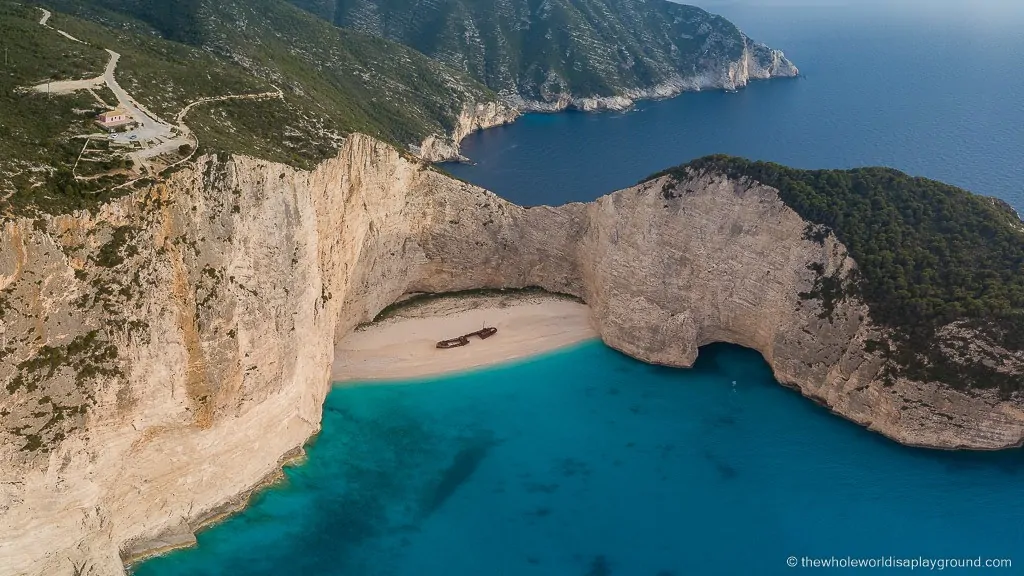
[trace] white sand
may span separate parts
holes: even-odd
[[[353,332],[338,344],[332,372],[332,381],[403,379],[461,371],[523,358],[595,338],[597,334],[591,324],[589,306],[567,299],[545,295],[512,295],[440,298],[408,306],[393,316]],[[451,349],[436,349],[436,342],[478,330],[485,325],[498,327],[498,332],[484,341],[472,336],[469,345]]]

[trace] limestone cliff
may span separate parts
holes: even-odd
[[[427,3],[404,0],[288,0],[294,4],[337,25],[403,43],[485,84],[520,110],[552,111],[573,107],[581,110],[626,109],[637,99],[662,98],[684,91],[711,88],[735,89],[753,78],[797,75],[797,70],[781,52],[753,42],[729,20],[694,6],[663,0],[548,0],[539,3],[525,0],[441,0]]]
[[[413,153],[429,162],[468,161],[468,159],[461,155],[459,146],[461,141],[472,132],[506,124],[513,122],[521,113],[519,109],[500,102],[493,101],[468,105],[457,118],[455,125],[450,135],[442,136],[432,135],[427,138],[419,145],[410,146]]]
[[[790,78],[799,76],[799,70],[781,51],[753,41],[743,35],[743,50],[736,60],[719,60],[705,63],[700,70],[689,74],[674,74],[652,86],[639,88],[623,88],[615,96],[584,96],[565,92],[560,79],[552,77],[539,88],[539,98],[525,98],[516,94],[505,94],[505,99],[511,104],[525,111],[554,112],[570,109],[585,111],[624,111],[632,107],[637,101],[670,98],[684,92],[719,89],[736,90],[745,86],[752,80],[778,78]]]
[[[716,89],[736,90],[747,85],[750,80],[795,77],[799,75],[799,71],[780,50],[756,43],[743,36],[744,47],[740,57],[733,61],[711,63],[703,71],[686,76],[678,75],[650,87],[642,88],[623,88],[616,96],[580,96],[562,92],[562,86],[554,79],[541,88],[541,98],[527,99],[515,93],[505,93],[502,102],[487,102],[467,105],[458,117],[450,134],[428,136],[421,144],[408,146],[414,154],[430,162],[469,161],[460,151],[460,142],[472,132],[511,123],[524,112],[556,112],[569,109],[591,112],[628,110],[639,100],[661,99],[673,97],[683,92]]]
[[[760,350],[781,380],[838,413],[901,442],[945,448],[997,448],[1019,444],[1024,436],[1022,403],[903,380],[887,387],[878,377],[883,362],[864,343],[877,332],[865,305],[848,298],[824,319],[817,300],[800,298],[817,280],[811,266],[845,275],[857,266],[833,236],[820,243],[804,237],[806,224],[769,188],[707,173],[679,183],[663,177],[585,204],[525,209],[407,159],[384,143],[359,135],[348,137],[337,157],[308,172],[239,156],[223,161],[208,156],[161,184],[110,203],[97,213],[6,222],[0,241],[0,306],[4,339],[0,361],[0,574],[121,574],[123,559],[163,544],[187,542],[200,522],[234,505],[318,429],[335,340],[407,292],[535,285],[578,295],[591,304],[596,324],[606,343],[644,361],[675,366],[690,365],[702,344],[726,340]]]

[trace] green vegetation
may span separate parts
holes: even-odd
[[[48,0],[44,4],[54,12],[47,29],[38,25],[41,10],[6,0],[0,0],[0,48],[8,48],[10,62],[0,76],[0,215],[5,217],[90,209],[130,190],[113,188],[129,179],[124,173],[92,179],[74,178],[100,174],[103,167],[119,168],[115,158],[87,159],[80,173],[70,173],[85,142],[75,136],[99,132],[91,120],[104,106],[87,92],[49,97],[22,89],[45,80],[101,76],[108,60],[107,48],[122,54],[116,72],[119,84],[158,116],[171,124],[186,105],[200,98],[265,93],[281,88],[285,99],[233,100],[198,105],[186,119],[195,129],[203,152],[243,153],[307,168],[334,154],[344,135],[358,131],[384,139],[404,149],[432,134],[449,132],[468,103],[493,100],[496,96],[478,83],[398,44],[338,28],[281,0],[193,0],[170,2],[119,0]],[[96,94],[109,105],[117,103],[113,93],[102,87]],[[58,28],[83,41],[74,42],[55,32]]]
[[[102,50],[69,40],[38,25],[41,13],[38,9],[8,2],[0,2],[0,47],[8,50],[8,62],[0,75],[0,215],[31,213],[30,206],[52,213],[82,208],[113,196],[110,192],[97,194],[97,190],[111,185],[110,181],[80,182],[71,177],[70,169],[85,142],[72,137],[96,131],[91,119],[103,108],[86,92],[62,96],[27,91],[20,88],[54,80],[90,78],[102,74],[108,57]]]
[[[189,0],[176,17],[147,6],[152,3],[121,0],[51,0],[47,4],[77,17],[53,16],[67,31],[96,45],[111,46],[123,55],[118,70],[121,85],[164,119],[171,120],[187,104],[201,97],[269,92],[280,86],[286,96],[283,108],[279,100],[241,100],[202,105],[190,112],[188,123],[204,123],[200,140],[205,149],[247,153],[266,158],[308,165],[334,153],[339,137],[352,132],[368,133],[404,147],[421,142],[429,134],[449,132],[466,103],[494,100],[494,94],[476,82],[402,46],[370,36],[338,28],[281,0]],[[165,32],[175,27],[174,18],[189,18],[194,22],[181,34]],[[203,18],[192,18],[187,13],[201,9]],[[221,126],[216,117],[229,119],[231,127]],[[277,141],[282,134],[290,134],[287,142]]]
[[[78,336],[61,346],[44,346],[32,357],[18,364],[12,378],[6,386],[8,393],[13,394],[22,389],[29,393],[36,392],[64,370],[70,371],[67,377],[80,384],[98,376],[123,375],[116,363],[118,352],[116,346],[104,340],[97,329]],[[74,425],[68,426],[67,418],[84,416],[88,407],[81,401],[93,399],[87,386],[77,386],[85,394],[76,400],[73,395],[70,399],[74,403],[67,405],[58,404],[50,394],[44,394],[35,401],[37,408],[31,412],[31,418],[36,421],[9,428],[10,432],[24,440],[21,450],[28,452],[48,452],[62,440]]]
[[[93,92],[106,104],[111,108],[116,108],[118,105],[118,100],[116,96],[110,88],[105,85],[94,89]]]
[[[270,83],[247,72],[236,65],[216,58],[200,48],[160,39],[158,32],[143,22],[75,0],[57,0],[46,3],[54,9],[80,14],[76,17],[56,12],[49,23],[92,45],[111,49],[121,54],[116,73],[119,84],[154,113],[166,121],[173,122],[176,115],[187,104],[199,98],[225,95],[264,92],[272,89]]]
[[[502,93],[517,94],[531,100],[555,100],[561,93],[582,96],[609,96],[723,68],[723,63],[739,60],[747,40],[731,22],[700,9],[667,1],[629,2],[622,0],[548,0],[543,3],[521,0],[497,4],[492,0],[442,0],[426,3],[409,0],[290,0],[291,2],[339,26],[356,29],[404,43],[459,70],[464,70],[491,88]]]
[[[126,258],[129,258],[138,254],[138,248],[133,244],[129,242],[129,236],[134,230],[129,226],[119,226],[113,230],[110,240],[101,246],[95,257],[89,257],[93,262],[99,266],[106,268],[116,267],[124,262]]]
[[[869,305],[874,321],[891,329],[894,345],[888,353],[903,375],[918,380],[940,381],[956,387],[998,387],[1004,394],[1024,389],[1024,379],[1000,373],[980,363],[964,365],[945,358],[936,343],[940,328],[959,320],[1008,350],[1024,350],[1024,225],[1005,203],[972,194],[959,188],[885,168],[810,171],[725,156],[709,156],[655,175],[671,174],[677,178],[708,171],[756,181],[778,189],[782,200],[804,219],[833,231],[857,263],[856,275],[848,286],[840,286],[834,279],[819,279],[820,296],[832,302],[847,295],[856,295]],[[808,227],[808,239],[822,240],[821,229]]]
[[[200,152],[243,151],[252,156],[311,170],[322,159],[332,156],[336,151],[341,138],[340,134],[324,127],[316,118],[306,118],[310,128],[303,130],[296,129],[296,119],[301,118],[302,108],[291,96],[283,100],[227,100],[204,105],[189,113],[188,122],[201,144]],[[257,133],[262,133],[259,138],[253,136]]]
[[[37,84],[50,80],[82,79],[102,75],[108,56],[103,50],[72,41],[38,25],[42,12],[31,6],[6,1],[0,3],[0,48],[7,50],[7,62],[0,77],[0,86],[6,95],[16,87]]]
[[[17,365],[16,373],[6,387],[8,393],[12,394],[24,387],[26,391],[33,392],[43,380],[53,377],[60,370],[66,367],[75,370],[75,381],[81,382],[98,375],[109,376],[120,374],[120,370],[111,363],[119,357],[117,347],[99,338],[100,332],[95,330],[86,334],[78,336],[63,346],[44,346],[31,358]]]

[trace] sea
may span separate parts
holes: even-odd
[[[389,384],[354,384],[336,387],[326,399],[322,432],[309,444],[306,463],[285,468],[285,481],[257,495],[245,511],[198,534],[198,546],[148,561],[135,569],[138,576],[318,575],[401,576],[592,576],[786,575],[815,571],[810,562],[1014,561],[995,575],[1024,572],[1024,452],[951,453],[903,447],[836,416],[775,382],[765,361],[754,351],[722,344],[704,347],[694,368],[683,370],[644,365],[594,341],[515,364],[448,377]]]
[[[451,376],[384,384],[349,382],[330,391],[324,407],[323,430],[307,445],[307,461],[285,468],[285,480],[256,494],[244,511],[199,532],[197,547],[175,551],[131,568],[137,576],[273,575],[392,576],[625,576],[759,575],[861,571],[1024,574],[1024,451],[946,452],[904,447],[838,417],[776,382],[758,353],[722,343],[702,348],[695,367],[685,370],[644,365],[594,341],[513,364]],[[711,3],[707,7],[732,19],[751,36],[787,51],[805,77],[754,83],[738,93],[706,92],[640,104],[629,113],[528,115],[513,125],[472,135],[462,146],[475,165],[446,165],[444,169],[525,205],[583,201],[634,183],[650,173],[706,154],[722,152],[809,168],[885,165],[1002,198],[1024,214],[1024,2],[767,0]]]
[[[759,4],[711,2],[704,7],[727,17],[756,40],[781,49],[801,69],[801,78],[755,81],[736,93],[717,91],[684,94],[668,100],[641,103],[626,113],[529,114],[512,124],[476,133],[463,140],[462,151],[474,164],[444,164],[447,171],[525,206],[590,200],[633,184],[656,172],[708,154],[724,153],[811,169],[888,166],[1006,200],[1024,215],[1024,1],[878,0],[777,0]]]

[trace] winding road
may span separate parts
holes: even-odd
[[[120,107],[129,113],[138,123],[136,127],[126,132],[115,134],[113,140],[123,142],[129,142],[132,138],[143,141],[151,141],[159,138],[168,139],[172,137],[172,126],[156,117],[129,95],[116,81],[115,73],[120,54],[108,49],[106,50],[111,56],[102,79],[105,83],[117,97]]]
[[[191,155],[171,165],[176,165],[189,159],[198,147],[198,139],[183,122],[184,118],[192,108],[201,104],[236,99],[245,99],[284,98],[283,91],[275,86],[276,91],[261,93],[199,98],[185,106],[175,117],[176,126],[163,121],[136,100],[120,86],[115,77],[118,62],[121,55],[113,50],[105,49],[110,56],[103,75],[89,79],[48,82],[31,87],[33,91],[50,94],[66,94],[81,90],[91,90],[105,85],[113,92],[118,101],[118,106],[125,111],[137,122],[136,126],[125,132],[113,133],[108,136],[111,141],[126,144],[138,141],[144,148],[131,153],[132,158],[147,170],[152,169],[142,160],[173,151],[183,144],[191,144],[193,151]],[[83,42],[61,30],[55,29],[47,24],[53,13],[40,7],[42,14],[39,24],[77,42]]]

